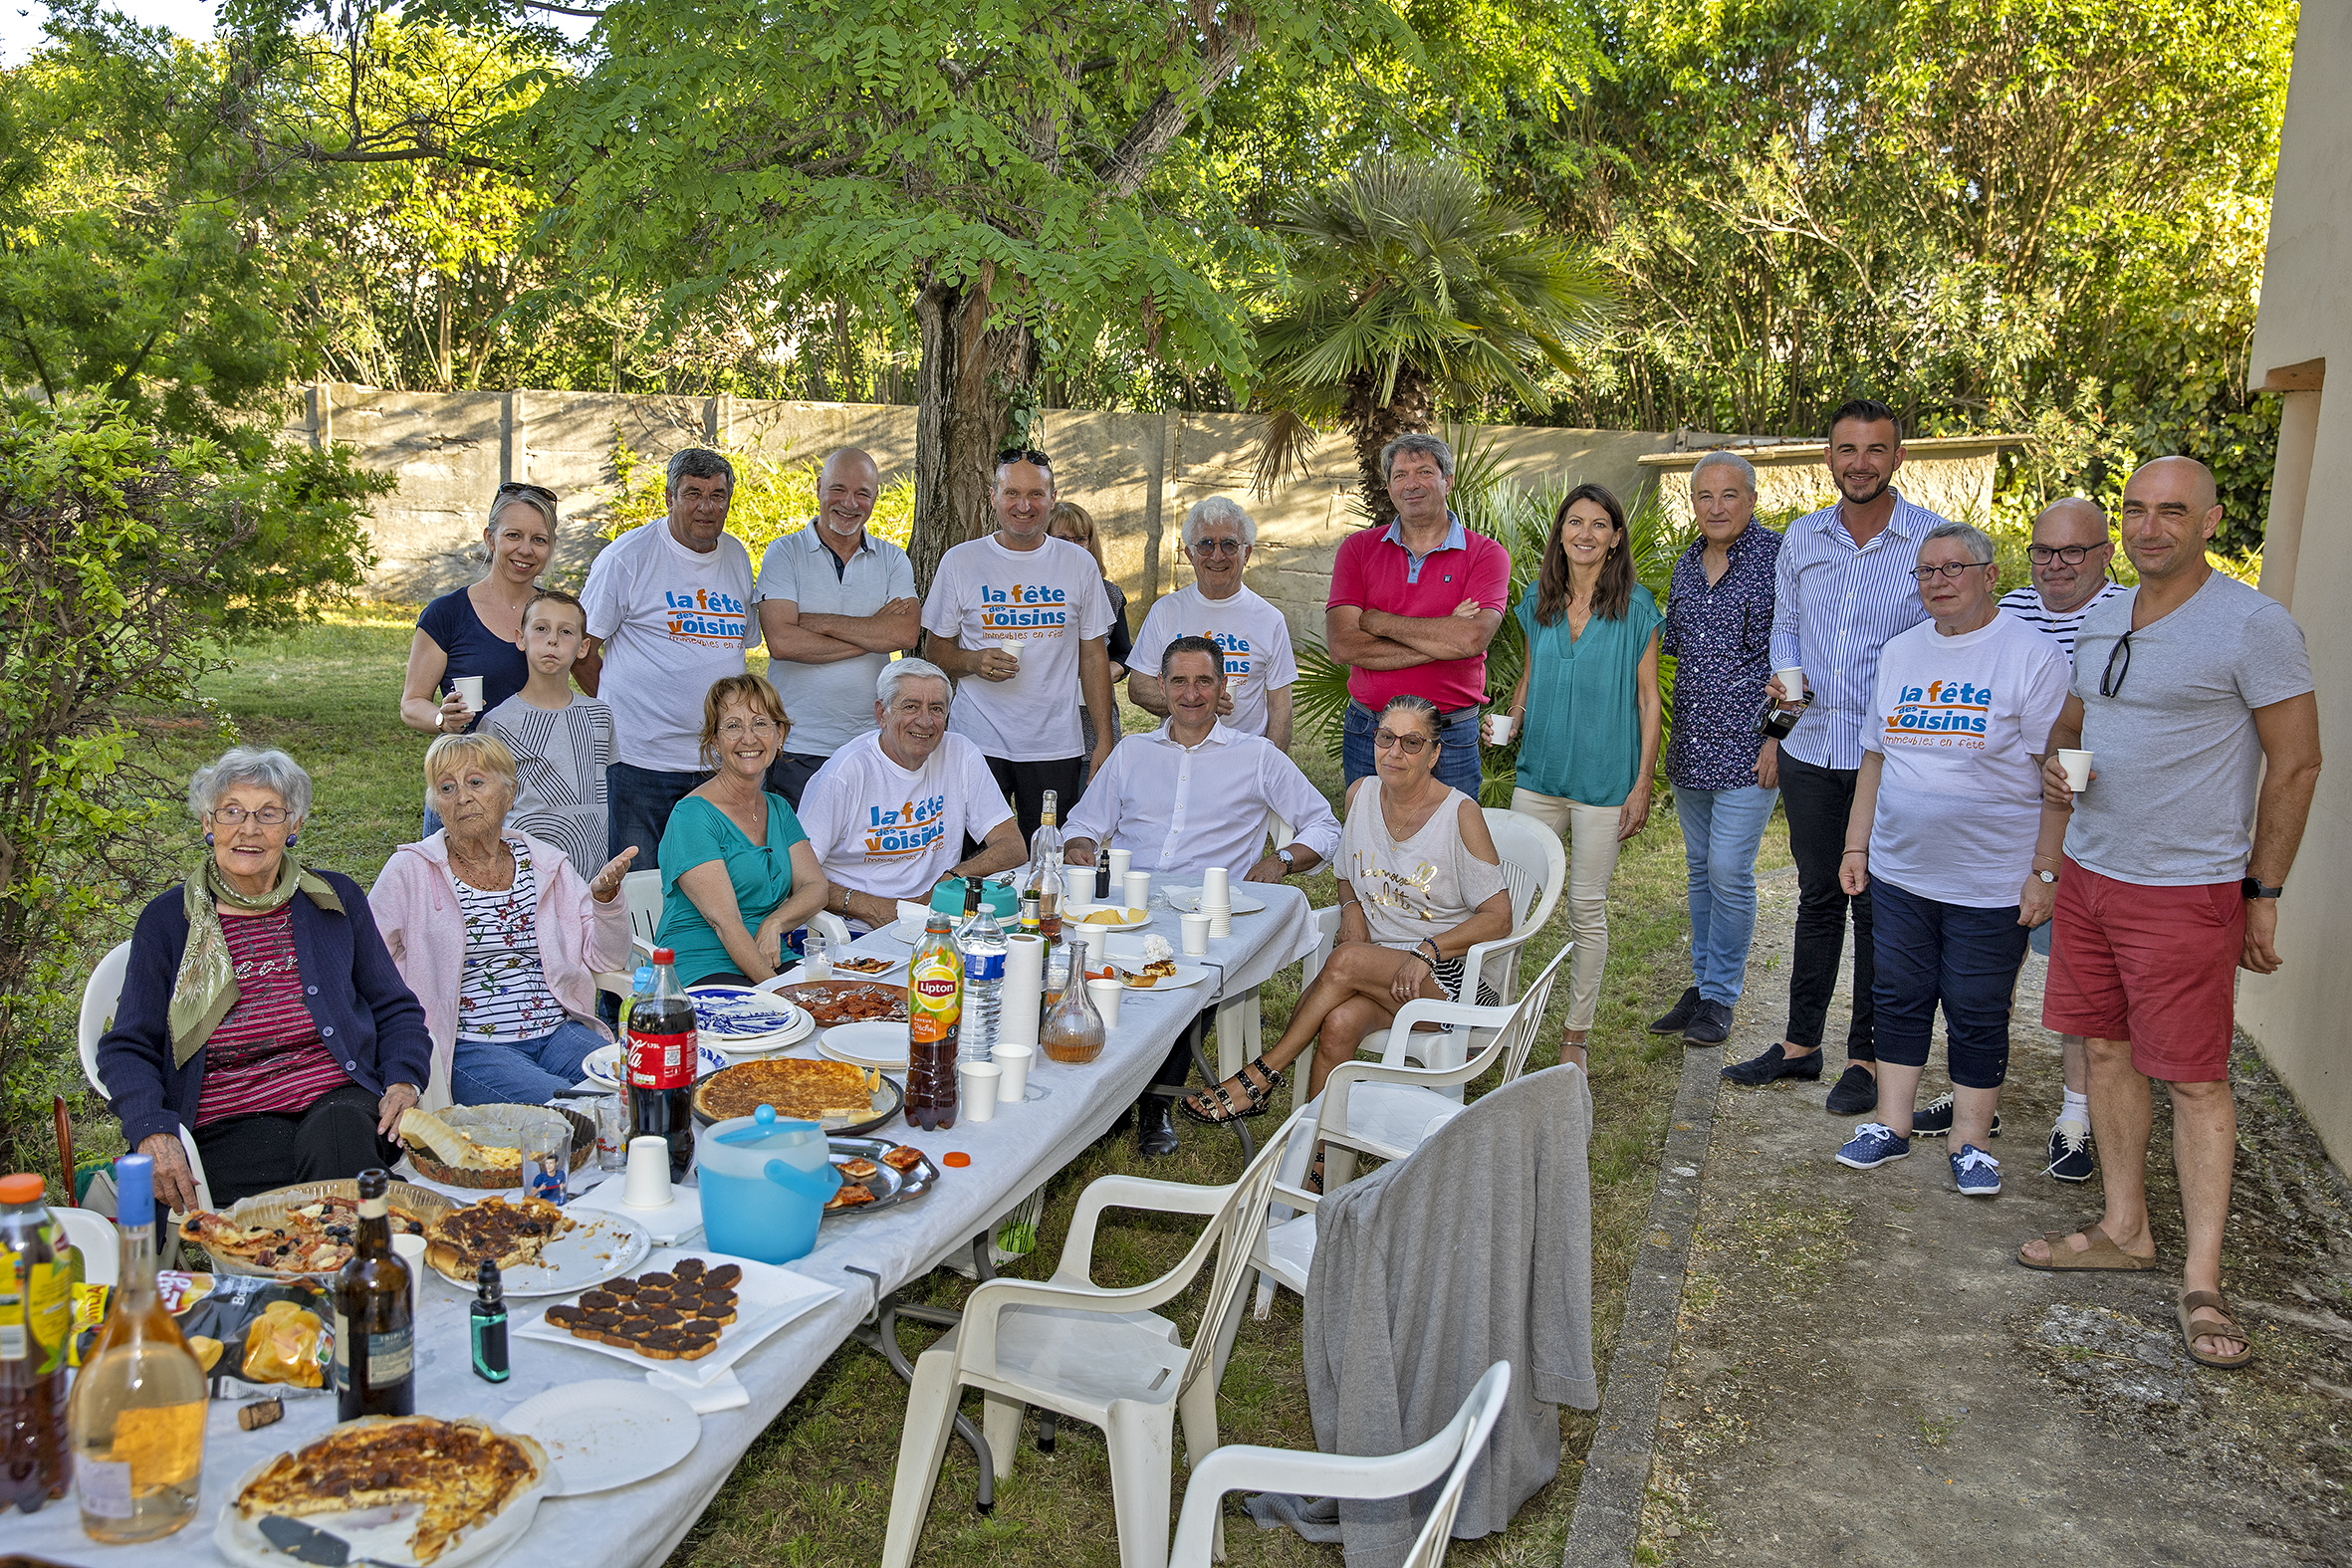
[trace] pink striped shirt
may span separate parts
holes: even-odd
[[[292,1114],[305,1110],[326,1093],[353,1081],[325,1048],[303,999],[303,985],[293,940],[290,907],[283,906],[264,916],[222,918],[240,998],[208,1039],[196,1120],[197,1127],[229,1118],[263,1113]]]

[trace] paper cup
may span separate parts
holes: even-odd
[[[2089,784],[2093,752],[2086,750],[2059,749],[2058,755],[2062,770],[2070,789],[2078,793],[2086,789]]]
[[[1015,640],[1000,641],[996,646],[999,650],[1018,664],[1022,658],[1024,645],[1021,641]]]
[[[1133,909],[1148,909],[1149,901],[1150,873],[1146,872],[1128,871],[1123,874],[1122,887],[1125,907]]]
[[[1492,714],[1487,717],[1486,724],[1488,745],[1501,746],[1508,744],[1516,728],[1516,721],[1508,714]]]
[[[1230,910],[1230,876],[1225,867],[1210,867],[1205,870],[1200,899],[1200,908],[1204,911]]]
[[[1079,923],[1072,928],[1085,951],[1084,966],[1089,971],[1102,967],[1109,933],[1107,927],[1089,926]]]
[[[655,1134],[630,1138],[621,1202],[626,1208],[655,1209],[665,1207],[671,1202],[670,1159],[668,1140]]]
[[[424,1235],[397,1233],[392,1236],[393,1249],[410,1272],[408,1289],[411,1324],[416,1321],[423,1276],[426,1268],[425,1256],[427,1245]]]
[[[1093,979],[1086,982],[1088,996],[1095,1008],[1101,1015],[1105,1028],[1116,1027],[1120,1002],[1124,989],[1124,982],[1114,977],[1107,979]]]
[[[1133,851],[1126,849],[1112,848],[1109,852],[1111,878],[1114,884],[1121,884],[1130,872],[1133,855]]]
[[[962,1114],[969,1121],[977,1123],[992,1120],[998,1103],[1003,1070],[992,1062],[971,1062],[959,1065],[959,1082]]]
[[[1183,913],[1180,917],[1183,953],[1189,956],[1203,956],[1208,952],[1207,945],[1210,936],[1211,916],[1199,913]]]
[[[484,678],[480,676],[454,676],[452,683],[455,694],[463,701],[470,713],[480,713],[485,703],[484,688]]]
[[[1018,1103],[1025,1097],[1027,1076],[1035,1054],[1035,1047],[1025,1044],[1009,1044],[1001,1042],[994,1047],[992,1063],[1002,1073],[997,1092],[998,1098],[1006,1103]]]
[[[1774,671],[1786,694],[1786,701],[1793,703],[1804,701],[1804,690],[1802,666],[1790,666]]]
[[[1065,916],[1073,905],[1092,906],[1094,877],[1091,866],[1065,866],[1062,873]]]

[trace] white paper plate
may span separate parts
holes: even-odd
[[[1101,908],[1122,908],[1121,906],[1074,905],[1066,908],[1063,913],[1064,940],[1067,940],[1069,928],[1074,925],[1089,925],[1105,931],[1119,931],[1139,929],[1151,923],[1148,910],[1136,910],[1129,906],[1123,907],[1123,913],[1141,918],[1126,918],[1116,923],[1086,922],[1084,917]]]
[[[573,1294],[635,1268],[653,1249],[652,1237],[642,1225],[622,1214],[592,1210],[567,1211],[573,1229],[549,1243],[536,1261],[504,1270],[503,1285],[508,1298]],[[472,1287],[473,1274],[457,1280],[437,1269],[433,1270],[460,1287]]]
[[[531,1436],[547,1449],[558,1469],[554,1495],[574,1495],[615,1488],[662,1473],[688,1456],[698,1444],[702,1420],[682,1398],[634,1379],[600,1379],[567,1384],[545,1391],[508,1411],[502,1420],[506,1429]]]
[[[823,1031],[818,1041],[820,1054],[852,1064],[880,1069],[904,1070],[908,1067],[910,1046],[909,1025],[904,1022],[871,1021],[837,1025]]]
[[[591,1051],[583,1061],[583,1074],[586,1079],[609,1091],[619,1092],[622,1069],[622,1046],[616,1042]],[[698,1077],[717,1071],[729,1064],[729,1058],[710,1043],[698,1043]]]
[[[700,1257],[711,1267],[733,1262],[743,1271],[737,1286],[737,1320],[721,1328],[715,1348],[700,1359],[660,1361],[640,1355],[636,1350],[579,1338],[546,1322],[542,1311],[514,1331],[522,1337],[575,1347],[615,1358],[643,1371],[659,1371],[687,1383],[706,1384],[779,1329],[840,1293],[838,1289],[783,1267],[706,1251],[663,1249],[642,1260],[646,1269],[671,1269],[678,1260],[689,1255]]]
[[[399,1566],[417,1562],[407,1542],[421,1505],[413,1503],[347,1513],[304,1516],[301,1522],[341,1535],[352,1544],[352,1556]],[[494,1557],[531,1527],[540,1499],[554,1493],[557,1483],[552,1462],[531,1487],[517,1493],[491,1518],[466,1530],[434,1562],[431,1568],[459,1568]],[[246,1469],[222,1503],[213,1534],[214,1545],[224,1559],[245,1568],[286,1568],[300,1560],[274,1547],[259,1531],[259,1517],[244,1518],[233,1499],[279,1456],[275,1454]],[[494,1430],[513,1431],[497,1423],[490,1423]]]
[[[1202,889],[1197,886],[1168,886],[1161,889],[1165,902],[1180,912],[1198,912]],[[1251,914],[1263,911],[1267,906],[1263,901],[1243,891],[1239,885],[1229,887],[1230,912],[1235,915]]]
[[[1123,989],[1130,992],[1170,992],[1189,988],[1211,978],[1212,972],[1204,967],[1186,965],[1179,962],[1173,976],[1162,978],[1147,986],[1138,984],[1131,979],[1125,981]]]

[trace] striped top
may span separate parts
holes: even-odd
[[[2102,584],[2099,591],[2074,610],[2060,614],[2048,611],[2037,588],[2028,584],[2012,590],[2000,599],[1998,607],[2058,641],[2071,661],[2074,657],[2076,638],[2082,623],[2093,607],[2128,590],[2111,580]]]
[[[1854,771],[1862,765],[1862,729],[1873,713],[1879,655],[1888,638],[1928,618],[1912,575],[1924,536],[1949,520],[1894,493],[1897,501],[1886,529],[1859,548],[1841,522],[1838,503],[1800,518],[1788,529],[1777,557],[1775,605],[1770,646],[1774,670],[1800,665],[1814,698],[1782,745],[1784,753],[1815,767]]]
[[[584,880],[592,881],[609,857],[606,769],[616,758],[614,721],[608,704],[578,695],[562,710],[536,707],[519,694],[490,710],[482,721],[487,731],[506,744],[516,763],[516,791],[506,819],[507,826],[561,848]]]
[[[354,1081],[326,1050],[307,1007],[293,936],[291,906],[283,905],[266,915],[221,917],[238,987],[238,1001],[207,1039],[195,1124],[199,1128],[231,1118],[260,1114],[295,1114],[307,1109],[323,1095]]]
[[[457,1039],[479,1042],[506,1042],[537,1039],[554,1032],[568,1017],[545,978],[537,941],[538,890],[530,851],[523,839],[505,837],[515,863],[512,886],[504,890],[477,890],[452,871],[465,923],[465,953],[459,986]]]

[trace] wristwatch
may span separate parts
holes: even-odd
[[[1290,848],[1286,847],[1276,850],[1276,857],[1282,862],[1286,876],[1292,873],[1294,868],[1294,856]]]
[[[2250,874],[2241,880],[2241,895],[2247,899],[2278,899],[2283,895],[2283,885],[2273,886],[2264,884]]]
[[[2057,873],[2046,869],[2036,869],[2033,873],[2034,877],[2045,885],[2054,885],[2058,879]]]

